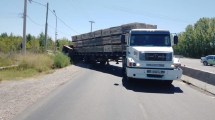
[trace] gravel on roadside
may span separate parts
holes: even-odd
[[[33,104],[38,100],[42,98],[55,89],[59,86],[64,84],[72,79],[75,74],[81,70],[79,67],[72,65],[62,69],[55,70],[55,72],[50,74],[44,75],[38,77],[15,81],[5,81],[1,83],[0,84],[0,120],[10,120],[18,114],[25,110],[27,107]]]

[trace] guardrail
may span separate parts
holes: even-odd
[[[182,70],[183,70],[183,74],[187,76],[191,77],[195,79],[197,79],[203,82],[213,85],[215,85],[215,73],[208,72],[200,70],[195,69],[193,68],[181,66]]]

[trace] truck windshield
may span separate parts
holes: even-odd
[[[130,42],[130,46],[171,46],[171,44],[170,35],[168,34],[132,34],[131,37]]]

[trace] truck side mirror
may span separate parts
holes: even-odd
[[[174,36],[174,44],[177,45],[178,43],[178,36]]]

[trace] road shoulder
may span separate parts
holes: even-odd
[[[10,120],[15,116],[23,111],[29,106],[30,106],[35,103],[40,99],[47,95],[55,89],[60,86],[71,80],[74,75],[81,69],[73,65],[72,65],[65,68],[56,70],[53,74],[49,74],[35,78],[29,78],[24,80],[14,81],[7,81],[0,83],[0,111],[0,120]]]

